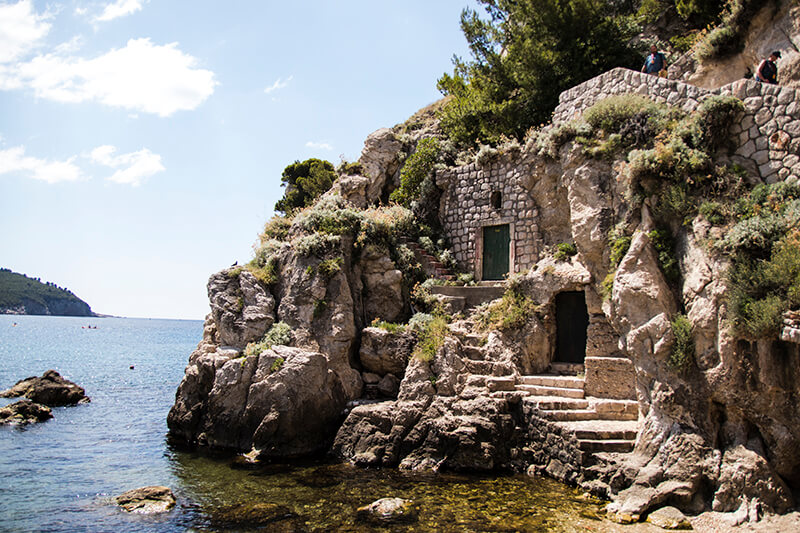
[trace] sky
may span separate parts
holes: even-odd
[[[458,22],[462,8],[476,6],[475,0],[338,0],[252,1],[168,0],[64,1],[0,0],[0,266],[70,289],[98,313],[132,317],[201,319],[209,312],[206,285],[209,276],[237,261],[241,264],[253,258],[253,244],[283,192],[279,182],[282,170],[293,161],[316,157],[335,163],[357,160],[367,134],[403,122],[417,110],[441,98],[435,80],[452,69],[452,56],[469,56]]]

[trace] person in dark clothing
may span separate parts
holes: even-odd
[[[666,72],[667,64],[664,54],[658,51],[657,45],[651,45],[650,50],[650,54],[646,57],[645,62],[642,68],[642,72],[659,75],[662,71]]]
[[[777,84],[777,67],[776,62],[781,56],[780,51],[773,51],[768,58],[763,60],[756,71],[755,76],[756,80],[764,83]]]

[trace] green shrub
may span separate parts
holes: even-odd
[[[393,334],[405,332],[405,326],[402,324],[388,322],[375,318],[370,325],[372,327],[379,328]]]
[[[632,240],[630,236],[615,237],[613,234],[609,236],[610,256],[610,269],[615,270],[628,251]]]
[[[336,258],[331,258],[321,261],[318,266],[318,270],[325,278],[329,278],[333,277],[336,273],[340,272],[342,267],[343,261],[343,257],[334,257]]]
[[[276,215],[267,221],[264,227],[264,229],[260,238],[263,242],[272,239],[279,241],[286,241],[291,227],[292,219],[282,216]]]
[[[556,250],[553,256],[555,260],[560,261],[567,261],[571,257],[577,254],[577,249],[575,245],[571,243],[560,243],[556,245]]]
[[[733,96],[715,95],[704,100],[700,105],[696,113],[695,122],[701,125],[699,138],[695,139],[694,146],[710,151],[715,150],[725,145],[730,139],[730,128],[737,120],[745,109],[742,101]]]
[[[583,119],[595,130],[602,130],[608,133],[618,133],[623,125],[639,114],[652,115],[660,115],[665,114],[666,106],[657,104],[645,96],[634,94],[622,94],[608,97],[596,103],[584,112]]]
[[[257,259],[247,265],[247,269],[255,276],[258,281],[267,286],[277,283],[278,279],[278,259],[274,256],[270,256],[261,265]]]
[[[660,267],[668,283],[672,285],[677,284],[680,279],[680,271],[679,266],[675,252],[675,245],[673,237],[667,230],[657,229],[647,233],[656,251]]]
[[[293,221],[294,226],[307,233],[318,233],[330,235],[356,234],[359,230],[364,217],[362,212],[347,205],[341,197],[335,196],[329,196],[319,201],[311,207],[298,212]]]
[[[419,319],[415,322],[414,330],[417,334],[418,341],[411,355],[426,363],[432,361],[440,347],[444,344],[444,340],[449,332],[448,323],[446,317],[433,315],[429,318]]]
[[[718,202],[707,201],[701,204],[699,208],[699,212],[707,221],[713,225],[721,225],[725,223],[727,218],[726,215],[726,208]]]
[[[283,357],[277,357],[270,366],[270,370],[269,368],[270,373],[274,373],[280,370],[282,367],[285,361]]]
[[[766,257],[771,250],[773,244],[784,235],[787,229],[786,221],[781,215],[768,214],[764,216],[754,216],[740,221],[729,230],[722,241],[722,246],[729,251],[760,257]]]
[[[502,298],[491,302],[476,314],[476,325],[480,331],[487,331],[495,329],[507,331],[524,327],[536,307],[532,299],[514,290],[506,290]]]
[[[693,331],[692,324],[684,314],[677,314],[671,320],[671,327],[674,338],[674,342],[667,361],[669,366],[678,370],[686,370],[691,365],[694,360],[694,353],[695,347],[693,337]]]
[[[244,269],[243,267],[239,266],[240,267],[235,267],[228,270],[226,274],[229,279],[238,279],[241,273]]]
[[[260,341],[256,343],[249,343],[245,349],[244,354],[248,356],[260,354],[274,345],[290,345],[293,339],[293,335],[290,326],[284,322],[277,322],[271,327]]]
[[[356,176],[363,175],[364,170],[362,164],[359,162],[352,162],[342,161],[342,163],[338,166],[336,170],[339,175],[354,175]]]
[[[328,161],[312,158],[302,162],[296,161],[284,169],[281,178],[281,186],[286,188],[284,195],[275,205],[275,210],[282,213],[291,214],[298,210],[310,205],[325,192],[329,190],[337,177],[333,165]]]
[[[411,202],[419,198],[421,185],[425,177],[431,173],[438,160],[441,149],[438,139],[431,137],[420,139],[417,145],[416,149],[405,162],[400,172],[400,186],[390,194],[390,200],[407,207],[411,207]]]
[[[313,256],[318,257],[322,257],[331,251],[341,248],[341,237],[338,235],[332,235],[317,233],[312,234],[303,236],[297,239],[293,243],[293,248],[299,255],[308,257]]]

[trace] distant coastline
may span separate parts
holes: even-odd
[[[60,316],[99,317],[86,302],[82,300],[69,290],[58,286],[50,282],[43,282],[38,278],[31,278],[23,274],[14,272],[5,268],[0,268],[0,314],[13,315],[43,315]]]

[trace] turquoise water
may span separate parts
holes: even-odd
[[[600,506],[581,497],[576,491],[551,481],[520,476],[480,477],[457,475],[415,476],[392,470],[360,470],[344,465],[316,463],[268,466],[257,470],[234,469],[230,457],[216,457],[172,449],[166,442],[166,418],[189,356],[202,335],[202,321],[0,316],[0,389],[8,388],[18,380],[52,368],[85,388],[92,401],[88,404],[53,409],[54,420],[24,428],[0,427],[0,532],[235,531],[372,531],[376,528],[356,521],[356,508],[382,497],[408,497],[420,504],[419,520],[415,524],[378,528],[387,531],[600,531],[607,525],[595,519]],[[110,500],[123,491],[147,485],[171,486],[180,503],[173,511],[153,518],[122,513]],[[285,508],[280,520],[263,526],[240,519],[254,503]],[[0,399],[0,405],[15,401]]]

